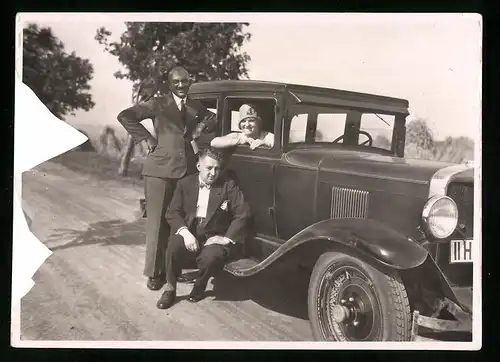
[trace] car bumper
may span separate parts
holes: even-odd
[[[472,336],[472,315],[464,311],[457,305],[448,300],[445,303],[448,312],[452,314],[455,318],[455,320],[447,320],[431,317],[421,315],[417,309],[413,312],[411,336],[411,341],[435,341],[450,340],[450,334],[452,335],[451,340],[457,340],[461,341],[464,335]]]

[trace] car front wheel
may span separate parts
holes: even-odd
[[[334,252],[327,252],[318,259],[312,273],[309,287],[308,300],[309,317],[313,334],[315,340],[326,341],[406,341],[410,339],[411,317],[409,302],[405,288],[399,277],[395,271],[383,273],[365,262],[345,254]]]

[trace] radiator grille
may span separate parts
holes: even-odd
[[[473,236],[474,210],[474,190],[473,185],[469,184],[455,183],[450,183],[447,194],[450,197],[456,202],[458,209],[459,219],[459,223],[465,225],[467,232],[467,236]]]
[[[368,199],[369,193],[366,191],[337,187],[333,187],[332,190],[331,219],[354,218],[366,218],[368,209]]]

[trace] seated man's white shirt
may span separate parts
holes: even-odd
[[[206,185],[208,186],[203,187],[203,181],[200,180],[200,185],[197,204],[196,217],[206,218],[208,204],[210,193],[210,186]]]
[[[206,218],[207,211],[210,194],[211,187],[209,185],[205,185],[203,181],[200,178],[199,183],[199,188],[197,206],[196,213],[196,217]],[[177,230],[176,235],[179,235],[182,230],[187,229],[184,225]],[[223,237],[228,240],[232,243],[234,243],[234,241],[226,237]]]

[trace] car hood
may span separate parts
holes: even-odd
[[[450,182],[470,183],[474,183],[474,170],[475,169],[472,168],[465,170],[456,174],[452,176]]]
[[[288,163],[301,167],[314,168],[320,167],[321,171],[332,172],[350,173],[354,175],[365,176],[387,177],[394,180],[409,181],[422,181],[429,182],[436,171],[457,164],[443,162],[403,158],[395,157],[365,152],[331,149],[295,149],[285,154],[285,158]],[[470,175],[465,171],[456,176],[462,179],[467,179]]]

